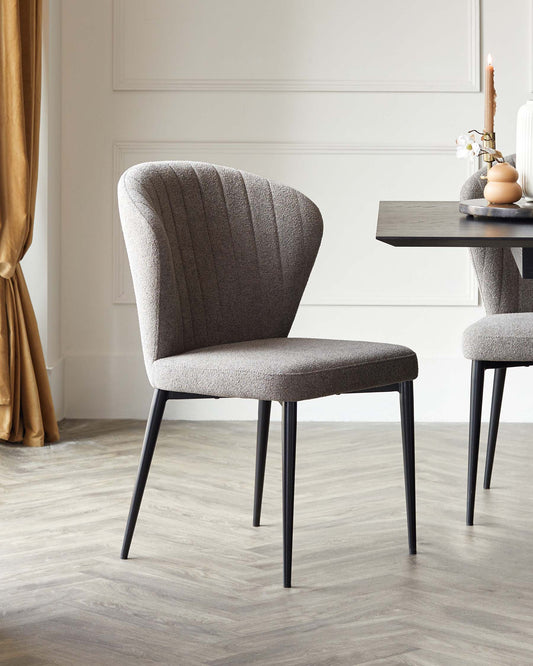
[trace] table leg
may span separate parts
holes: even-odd
[[[521,276],[526,279],[533,279],[533,248],[529,247],[525,248],[510,248],[518,268]]]

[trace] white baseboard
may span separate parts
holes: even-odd
[[[134,355],[78,355],[65,358],[64,391],[64,416],[71,418],[147,418],[152,392],[147,380],[142,359]],[[415,415],[418,422],[466,422],[468,418],[470,363],[462,358],[423,358],[419,360],[420,374],[415,383]],[[299,406],[299,419],[307,421],[395,421],[399,420],[398,399],[396,394],[370,394],[357,396],[343,395],[302,402]],[[164,414],[167,419],[214,420],[251,420],[256,418],[257,405],[254,400],[222,400],[172,401]],[[533,392],[530,387],[533,371],[527,368],[509,369],[502,411],[502,421],[517,422],[533,422]],[[492,373],[487,373],[484,418],[488,419]],[[51,381],[57,393],[56,410],[62,404],[59,380],[56,387],[55,367]],[[280,411],[277,405],[273,411],[273,419],[279,419]],[[57,364],[57,377],[62,375]]]
[[[64,399],[64,377],[65,363],[63,357],[50,366],[47,366],[47,371],[53,400],[57,419],[59,421],[65,418]]]

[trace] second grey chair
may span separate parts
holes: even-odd
[[[533,281],[522,278],[509,248],[471,248],[471,254],[487,316],[468,327],[464,333],[463,348],[465,357],[472,360],[467,498],[467,525],[473,525],[479,450],[484,374],[487,369],[494,369],[494,379],[484,479],[484,489],[490,489],[503,394],[507,368],[533,365]],[[485,167],[471,176],[465,183],[461,191],[461,199],[482,198],[485,181],[480,178],[487,173]],[[516,157],[512,155],[505,159],[514,166]]]
[[[418,371],[416,353],[405,347],[391,344],[338,340],[287,338],[322,239],[322,220],[319,210],[307,197],[288,187],[235,169],[194,162],[155,162],[134,166],[123,174],[119,184],[120,215],[134,283],[145,364],[154,394],[121,556],[127,558],[166,402],[170,399],[238,397],[259,400],[255,496],[253,524],[259,525],[271,403],[272,399],[283,403],[283,499],[284,587],[291,587],[297,402],[334,394],[373,391],[399,391],[400,399],[409,543],[410,554],[416,552],[413,386]]]

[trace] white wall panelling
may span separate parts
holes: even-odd
[[[480,0],[448,0],[442,2],[383,0],[228,0],[150,0],[114,0],[114,88],[118,90],[365,91],[473,92],[479,90]]]
[[[375,241],[375,229],[378,201],[388,199],[417,199],[422,189],[430,199],[442,197],[442,187],[433,174],[456,185],[451,197],[468,172],[465,168],[458,171],[454,146],[372,146],[343,144],[231,142],[130,142],[114,144],[115,183],[126,168],[141,161],[173,159],[190,159],[223,164],[262,174],[300,189],[317,203],[324,217],[324,238],[317,262],[302,302],[307,305],[477,305],[477,288],[468,253],[464,250],[427,249],[422,253],[416,247],[396,250]],[[134,294],[115,202],[114,217],[114,275],[113,286],[115,303],[134,303]],[[384,174],[395,174],[394,178],[383,178]],[[448,276],[444,282],[441,277],[444,272]]]

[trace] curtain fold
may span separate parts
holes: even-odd
[[[34,312],[19,262],[31,245],[37,183],[41,80],[41,0],[0,0],[0,439],[35,446],[59,440],[59,436],[43,353]]]

